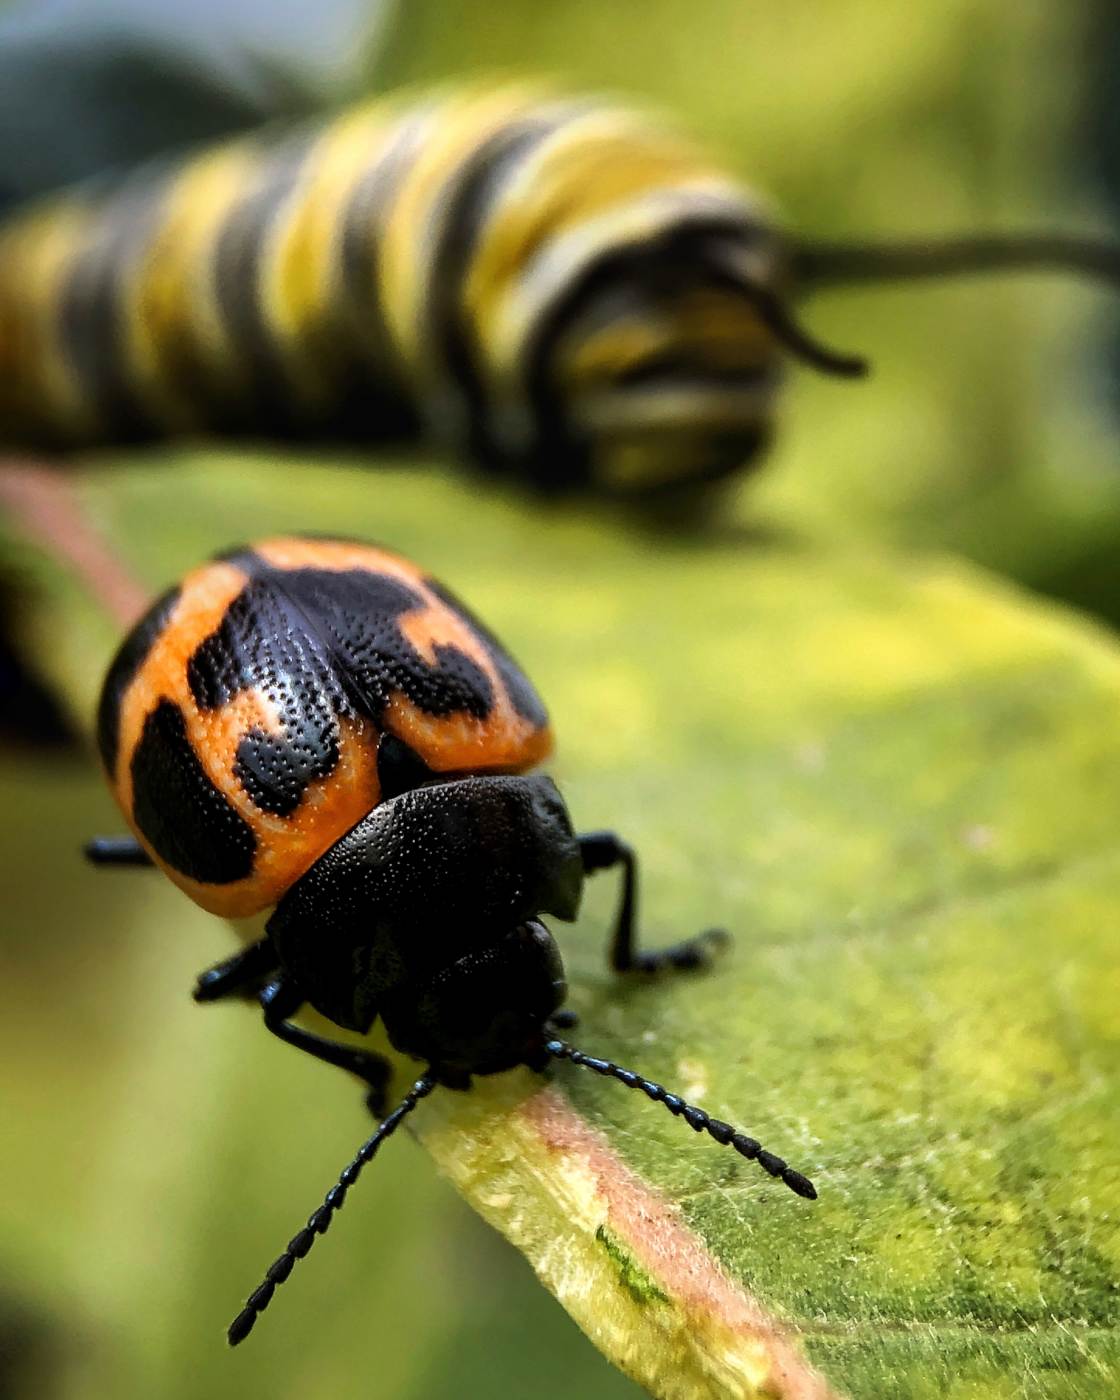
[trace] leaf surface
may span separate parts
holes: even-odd
[[[436,1094],[416,1117],[417,1135],[470,1203],[513,1241],[604,1353],[658,1396],[1111,1396],[1118,1383],[1120,969],[1116,955],[1120,881],[1120,656],[1104,634],[967,568],[942,561],[908,562],[789,539],[660,546],[575,511],[546,516],[432,472],[366,473],[216,457],[169,468],[143,462],[79,481],[80,512],[151,591],[210,550],[278,529],[333,530],[379,538],[435,569],[511,645],[549,702],[560,741],[555,769],[578,826],[619,829],[643,858],[643,936],[650,947],[717,923],[734,931],[734,948],[706,975],[620,982],[606,974],[603,943],[615,892],[610,875],[594,880],[578,926],[558,929],[582,1022],[574,1041],[664,1082],[757,1137],[815,1179],[821,1200],[803,1203],[751,1165],[620,1086],[563,1066],[546,1086],[526,1072],[490,1080],[468,1095]],[[99,676],[68,657],[110,652],[115,630],[56,562],[39,568],[45,586],[36,623],[78,708],[87,707]],[[350,1209],[376,1194],[373,1173]]]

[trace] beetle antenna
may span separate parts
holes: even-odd
[[[356,1183],[364,1166],[375,1156],[380,1145],[436,1086],[437,1081],[430,1071],[417,1079],[398,1105],[378,1126],[374,1133],[365,1141],[352,1161],[341,1174],[337,1183],[327,1194],[322,1205],[309,1217],[307,1225],[292,1238],[285,1249],[268,1269],[261,1284],[248,1298],[245,1306],[229,1326],[226,1336],[230,1345],[235,1347],[250,1334],[260,1314],[269,1306],[277,1286],[289,1277],[297,1261],[308,1254],[317,1236],[325,1234],[335,1214],[343,1205],[349,1188]]]
[[[614,1063],[587,1055],[564,1041],[552,1039],[545,1043],[544,1049],[551,1057],[590,1069],[601,1075],[615,1079],[628,1087],[642,1090],[650,1099],[663,1104],[675,1116],[680,1116],[697,1132],[705,1131],[720,1144],[731,1146],[745,1158],[756,1161],[771,1176],[779,1179],[796,1194],[810,1200],[818,1198],[816,1189],[808,1178],[788,1165],[783,1159],[765,1149],[757,1140],[738,1131],[729,1124],[711,1117],[702,1109],[688,1103],[662,1086]]]
[[[981,235],[878,243],[840,242],[805,243],[793,251],[793,271],[797,285],[807,290],[862,282],[928,278],[993,271],[1047,268],[1065,271],[1120,285],[1120,245],[1104,239],[1045,233],[1027,233],[1018,235]]]

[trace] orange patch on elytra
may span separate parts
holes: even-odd
[[[398,692],[389,698],[383,717],[385,728],[410,745],[434,771],[525,771],[545,759],[552,751],[552,733],[520,715],[511,702],[488,645],[473,626],[427,586],[425,573],[411,562],[377,547],[339,541],[278,537],[253,545],[254,551],[275,567],[374,571],[393,577],[420,594],[423,603],[401,614],[397,621],[401,634],[429,666],[437,667],[436,645],[453,646],[470,658],[487,676],[495,699],[490,713],[481,719],[464,712],[438,716],[429,714]]]
[[[233,564],[221,561],[202,566],[184,579],[179,600],[134,681],[125,692],[120,706],[118,774],[110,775],[117,800],[136,835],[170,879],[206,910],[228,917],[244,917],[272,906],[311,864],[377,804],[380,794],[376,763],[378,733],[369,721],[358,718],[339,724],[339,760],[330,774],[309,784],[296,811],[287,816],[261,811],[253,802],[235,773],[238,744],[251,728],[281,734],[283,726],[274,706],[262,692],[249,687],[215,710],[200,709],[191,691],[186,668],[199,645],[218,628],[229,606],[247,584],[247,575]],[[162,861],[135,825],[130,762],[148,716],[164,699],[176,705],[183,714],[188,739],[210,781],[253,831],[257,843],[251,875],[240,881],[219,885],[195,881]]]
[[[181,707],[189,726],[197,710],[187,679],[187,663],[199,644],[218,627],[229,606],[246,585],[247,576],[232,564],[219,562],[206,565],[184,578],[179,598],[139,672],[122,697],[118,725],[118,773],[109,775],[122,810],[131,818],[132,804],[131,757],[139,741],[146,718],[164,697]]]
[[[417,751],[435,771],[478,770],[524,771],[545,759],[552,752],[552,735],[548,726],[539,727],[516,711],[495,664],[489,644],[470,623],[421,583],[427,606],[404,613],[399,620],[400,633],[431,667],[439,664],[436,646],[452,646],[464,654],[487,676],[494,697],[489,713],[481,719],[464,711],[441,716],[430,715],[398,692],[390,698],[385,714],[385,726]]]
[[[384,726],[418,753],[433,770],[439,772],[476,771],[496,771],[523,772],[546,759],[553,748],[551,729],[537,727],[514,710],[503,690],[491,713],[483,720],[462,711],[440,716],[428,714],[399,692],[391,696],[384,711]]]
[[[227,560],[210,563],[186,576],[168,620],[120,702],[118,771],[110,776],[118,802],[141,842],[168,876],[205,910],[232,918],[243,918],[273,906],[303,873],[378,803],[377,745],[383,728],[408,743],[433,770],[440,772],[524,772],[549,755],[552,745],[551,732],[521,715],[512,703],[486,637],[435,592],[418,566],[376,547],[339,541],[280,537],[251,546],[257,556],[282,572],[306,568],[374,574],[395,579],[417,596],[417,604],[395,619],[403,640],[437,673],[441,662],[436,648],[452,647],[468,657],[486,677],[493,697],[489,712],[481,719],[465,711],[440,716],[429,714],[398,692],[388,699],[381,723],[357,714],[339,721],[339,759],[328,775],[307,784],[294,811],[283,815],[258,808],[238,775],[238,753],[244,738],[254,730],[284,736],[284,717],[264,686],[248,684],[215,709],[199,707],[191,690],[187,668],[198,647],[220,627],[229,607],[250,581],[246,570]],[[148,718],[162,701],[175,705],[183,717],[187,741],[212,786],[249,827],[256,842],[251,872],[244,879],[225,884],[198,882],[162,861],[133,821],[132,759]]]
[[[338,540],[291,537],[275,537],[252,544],[253,552],[277,569],[297,569],[306,568],[336,571],[354,570],[383,573],[410,585],[420,582],[425,575],[419,567],[398,555],[373,545]]]
[[[420,584],[425,600],[421,606],[401,614],[399,621],[399,630],[412,647],[418,652],[428,665],[434,668],[439,664],[436,651],[438,645],[453,646],[464,653],[485,670],[489,665],[489,651],[475,629],[463,618]]]
[[[259,811],[239,786],[235,806],[253,827],[258,842],[252,875],[243,880],[226,885],[201,884],[168,868],[167,873],[192,899],[210,912],[229,918],[243,918],[270,907],[332,846],[380,802],[380,790],[377,769],[377,734],[367,720],[340,722],[338,762],[330,774],[308,784],[298,808],[288,817]]]

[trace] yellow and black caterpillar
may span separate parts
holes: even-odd
[[[864,362],[826,350],[796,326],[789,306],[792,293],[827,282],[935,273],[1039,262],[1116,278],[1116,251],[1086,240],[994,238],[898,248],[801,246],[782,231],[761,201],[651,117],[605,102],[505,88],[441,93],[407,104],[378,100],[301,131],[237,139],[174,164],[141,170],[109,190],[79,189],[18,212],[0,227],[0,442],[61,448],[152,437],[246,433],[380,442],[428,438],[541,488],[653,493],[723,476],[754,460],[768,435],[784,362],[790,355],[836,373],[859,374]]]

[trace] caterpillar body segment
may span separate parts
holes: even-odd
[[[593,97],[567,97],[527,86],[499,86],[372,101],[303,127],[258,132],[181,159],[141,168],[113,187],[79,189],[14,213],[0,225],[0,444],[65,449],[182,436],[336,440],[365,444],[425,442],[547,492],[586,487],[606,494],[669,498],[753,464],[770,436],[779,389],[790,357],[833,374],[859,376],[865,362],[820,345],[793,318],[794,296],[831,285],[1043,266],[1119,282],[1120,254],[1107,241],[1054,234],[980,235],[896,244],[817,244],[792,239],[761,200],[654,117]]]
[[[176,163],[143,168],[113,190],[67,193],[16,214],[0,232],[0,439],[56,449],[180,435],[308,436],[379,442],[427,437],[543,485],[656,483],[658,471],[679,478],[690,441],[697,471],[710,471],[712,442],[730,440],[732,466],[767,428],[780,370],[778,340],[747,294],[720,287],[728,273],[778,291],[785,248],[759,202],[651,118],[600,101],[507,87],[437,94],[413,103],[377,100],[305,129],[234,140]]]

